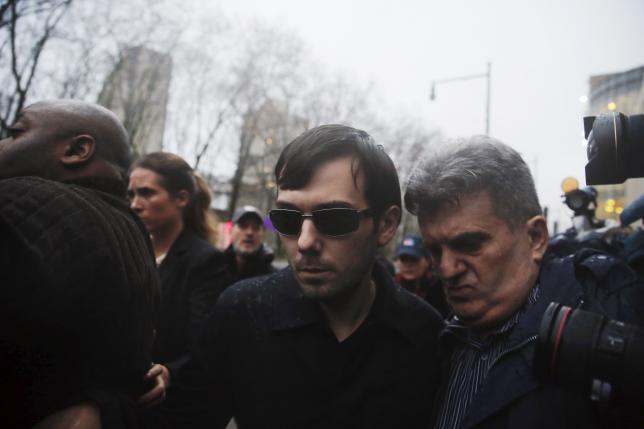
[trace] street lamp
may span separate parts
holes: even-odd
[[[487,69],[486,73],[462,76],[437,80],[432,81],[430,95],[430,100],[433,101],[436,99],[436,85],[441,84],[474,79],[482,78],[486,78],[487,87],[486,102],[486,134],[489,135],[490,133],[490,99],[491,91],[490,93],[491,83],[491,64],[489,61],[487,64]]]

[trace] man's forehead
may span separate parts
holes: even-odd
[[[278,203],[284,198],[280,198],[285,194],[298,194],[303,191],[306,192],[312,188],[317,192],[326,193],[327,191],[334,194],[340,189],[349,196],[355,198],[355,194],[359,194],[361,198],[367,198],[364,194],[365,182],[364,173],[360,167],[358,159],[353,155],[345,155],[323,161],[314,167],[308,181],[297,188],[290,188],[278,187],[276,199]],[[329,194],[329,201],[338,199]],[[351,204],[345,202],[343,205],[351,206]]]
[[[482,191],[459,197],[456,202],[444,202],[429,212],[420,212],[418,218],[419,225],[425,237],[435,234],[450,237],[483,231],[491,231],[503,227],[508,227],[507,222],[497,215],[488,192]]]

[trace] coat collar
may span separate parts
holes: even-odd
[[[427,309],[427,305],[411,295],[395,284],[392,278],[380,264],[376,262],[371,275],[376,285],[376,296],[368,315],[366,319],[393,328],[412,342],[419,343],[425,340],[424,336],[426,323],[432,320],[433,313]],[[269,315],[269,325],[272,330],[286,330],[299,328],[308,325],[319,323],[326,323],[325,318],[319,303],[314,300],[304,297],[290,267],[272,276],[271,280],[282,285],[279,289],[279,294],[277,300],[278,306]]]
[[[179,235],[172,244],[166,256],[160,266],[160,267],[164,265],[169,261],[189,251],[193,245],[194,241],[201,239],[188,227],[184,226],[182,230]]]
[[[73,179],[63,181],[63,183],[71,184],[80,186],[104,192],[122,199],[125,201],[127,188],[125,183],[121,180],[111,177],[94,176],[90,177],[80,177]]]

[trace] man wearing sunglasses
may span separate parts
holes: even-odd
[[[381,147],[364,131],[340,125],[324,125],[305,132],[284,148],[275,168],[278,191],[274,209],[268,214],[280,237],[291,266],[270,276],[243,281],[232,286],[221,296],[202,338],[200,362],[209,378],[211,396],[207,404],[202,400],[200,422],[191,422],[191,426],[224,427],[232,416],[244,428],[274,427],[333,428],[427,427],[437,380],[436,337],[444,323],[438,313],[425,302],[397,286],[383,267],[376,263],[376,250],[390,241],[398,227],[401,211],[400,188],[394,164]]]

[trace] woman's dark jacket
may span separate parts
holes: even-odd
[[[230,283],[226,272],[223,254],[205,240],[198,236],[186,226],[172,245],[159,267],[159,275],[161,283],[161,306],[156,326],[157,333],[153,353],[154,361],[166,365],[172,373],[186,361],[193,342],[199,330],[202,320],[214,306],[220,294]]]

